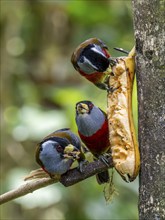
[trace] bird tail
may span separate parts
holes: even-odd
[[[96,178],[99,185],[109,182],[110,178],[108,170],[107,170],[105,171],[104,171],[100,173],[96,174]]]

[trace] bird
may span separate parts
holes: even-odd
[[[76,48],[71,57],[71,64],[72,62],[74,68],[83,76],[94,84],[99,88],[105,90],[110,90],[109,85],[108,87],[108,82],[110,74],[112,71],[111,67],[116,64],[116,63],[115,59],[111,58],[109,53],[108,48],[105,43],[101,40],[97,38],[91,38],[83,42]]]
[[[108,167],[109,165],[108,160],[105,154],[109,154],[110,150],[109,133],[108,126],[108,122],[106,113],[96,106],[90,101],[89,100],[85,100],[77,103],[76,104],[76,118],[75,118],[78,130],[78,133],[82,141],[93,155],[97,158],[104,162]],[[98,175],[97,177],[98,179],[98,183],[100,180],[100,184],[104,183],[109,181],[109,177],[108,170],[106,170]]]
[[[80,172],[82,172],[82,168],[85,161],[85,157],[83,152],[82,149],[82,144],[80,138],[76,135],[68,128],[62,128],[64,129],[59,129],[45,137],[42,141],[37,144],[36,155],[36,161],[49,176],[53,178],[53,176],[57,174],[61,175],[67,172],[70,168],[74,161],[77,160],[79,164],[79,168]]]

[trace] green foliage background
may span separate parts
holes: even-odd
[[[74,119],[75,115],[75,102],[86,99],[90,100],[106,111],[106,92],[100,90],[81,77],[74,69],[70,62],[71,55],[76,46],[85,40],[91,37],[97,37],[101,39],[108,45],[112,56],[120,56],[121,54],[113,50],[113,47],[122,47],[125,49],[130,50],[134,44],[133,31],[131,1],[112,1],[108,0],[104,1],[62,1],[8,0],[1,0],[1,18],[0,16],[1,38],[1,156],[1,193],[5,192],[18,186],[23,182],[23,177],[27,175],[31,170],[38,168],[34,158],[35,152],[35,144],[50,132],[63,127],[69,127],[75,132],[77,132]],[[98,185],[94,177],[68,188],[58,184],[44,188],[26,196],[1,206],[1,219],[21,219],[30,220],[37,219],[44,220],[65,219],[70,220],[107,219],[111,220],[116,219],[127,219],[133,220],[138,218],[137,203],[138,179],[131,183],[125,183],[116,172],[114,182],[119,194],[120,195],[116,196],[111,204],[106,204],[103,193],[103,186]]]

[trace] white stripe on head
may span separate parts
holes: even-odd
[[[94,46],[96,47],[92,47],[91,50],[92,50],[97,53],[98,53],[106,58],[105,54],[101,51],[99,46]]]
[[[83,62],[79,62],[78,60],[78,65],[82,71],[86,73],[86,74],[90,74],[95,72],[97,68],[97,67],[93,65],[90,61],[91,60],[88,60],[84,55],[83,58],[84,59]]]

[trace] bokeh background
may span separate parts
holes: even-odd
[[[106,0],[94,1],[62,1],[8,0],[1,0],[0,14],[1,42],[1,155],[1,193],[5,192],[17,187],[23,183],[23,179],[30,171],[39,168],[34,159],[35,149],[35,144],[49,133],[57,129],[65,127],[69,127],[75,132],[77,132],[74,119],[75,115],[75,102],[82,100],[87,99],[92,101],[104,110],[106,110],[106,92],[100,90],[80,76],[71,65],[70,58],[75,47],[85,40],[91,37],[97,37],[101,39],[108,45],[112,56],[120,56],[121,54],[113,50],[113,47],[121,47],[130,51],[134,43],[133,24],[131,1]],[[69,188],[66,188],[58,183],[47,187],[1,206],[1,220],[13,219],[30,220],[38,219],[42,220],[90,220],[101,219],[118,220],[122,219],[133,220],[138,219],[138,209],[137,211],[138,199],[137,195],[138,189],[138,178],[132,183],[125,183],[116,172],[113,180],[118,192],[112,203],[106,204],[103,192],[104,186],[99,186],[94,176]],[[136,110],[135,108],[135,115],[137,120]],[[136,97],[134,103],[136,106]]]

